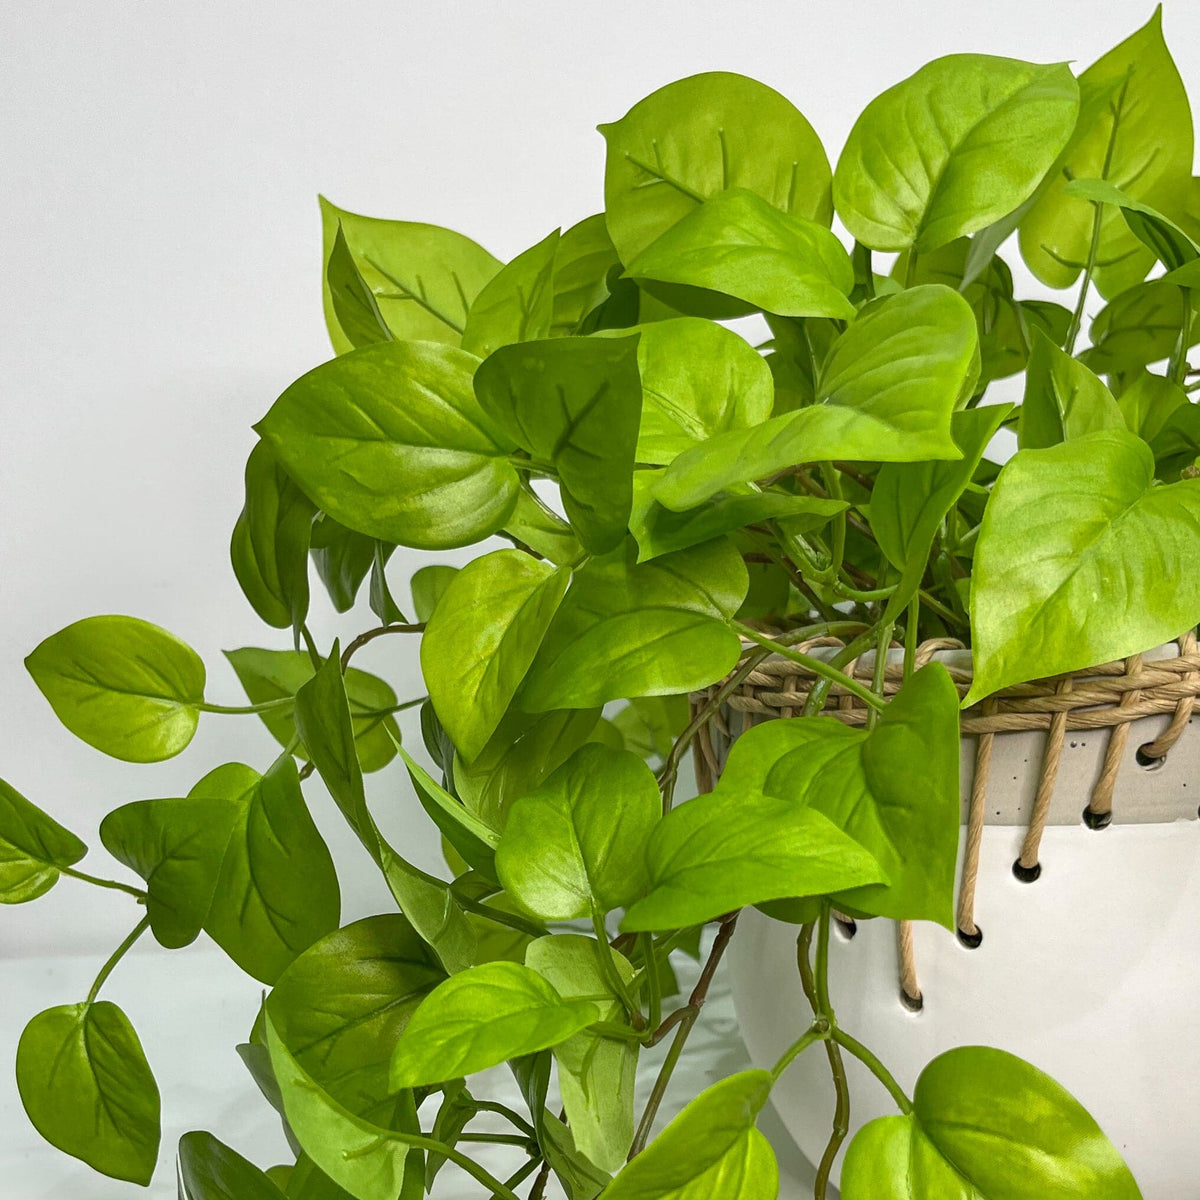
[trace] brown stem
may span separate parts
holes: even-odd
[[[528,1200],[543,1200],[551,1171],[550,1163],[545,1160],[533,1184],[529,1193]]]
[[[352,658],[357,651],[370,642],[381,636],[396,633],[422,633],[425,628],[425,623],[384,625],[367,631],[354,638],[346,647],[341,657],[341,669],[344,674]]]

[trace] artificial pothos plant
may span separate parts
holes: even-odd
[[[337,356],[295,381],[259,421],[231,556],[244,596],[285,644],[228,652],[249,704],[211,701],[201,659],[174,634],[130,616],[91,616],[47,638],[26,660],[32,677],[69,731],[127,762],[158,762],[185,750],[203,713],[256,713],[282,748],[274,761],[201,770],[189,795],[132,801],[103,818],[98,838],[141,886],[79,871],[87,846],[7,784],[0,785],[0,899],[28,902],[65,877],[131,893],[141,917],[83,1000],[35,1015],[21,1037],[15,1070],[27,1114],[49,1142],[111,1176],[146,1184],[159,1156],[159,1092],[129,1019],[99,994],[110,970],[144,932],[174,949],[205,933],[269,991],[240,1055],[285,1124],[296,1162],[262,1170],[206,1132],[187,1134],[179,1150],[179,1195],[188,1200],[415,1200],[453,1162],[483,1197],[537,1200],[556,1187],[572,1200],[771,1200],[778,1192],[777,1162],[755,1123],[776,1080],[804,1050],[829,1056],[838,1106],[814,1193],[821,1200],[847,1130],[846,1054],[864,1061],[896,1100],[897,1115],[869,1123],[847,1148],[840,1182],[845,1200],[1128,1199],[1139,1189],[1117,1151],[1078,1103],[1038,1069],[998,1050],[964,1047],[932,1060],[910,1095],[836,1017],[828,984],[830,912],[952,924],[958,821],[959,695],[941,664],[912,670],[923,637],[953,635],[974,649],[973,703],[1011,685],[1146,650],[1200,621],[1199,414],[1188,362],[1200,269],[1191,111],[1158,16],[1085,71],[968,53],[935,60],[870,102],[832,169],[816,133],[789,100],[752,78],[711,72],[665,86],[601,129],[607,144],[604,212],[546,236],[505,265],[464,235],[431,225],[360,217],[323,201],[325,313]],[[812,1013],[796,1012],[796,1041],[779,1062],[720,1079],[659,1132],[655,1118],[744,907],[796,925],[799,970]],[[756,726],[736,741],[715,791],[684,795],[684,755],[725,698],[768,654],[797,660],[819,677],[801,715]],[[301,781],[316,773],[355,833],[394,896],[396,910],[340,927],[338,872],[306,808]],[[364,778],[400,758],[376,791],[441,831],[446,868],[434,874],[408,862],[378,829]],[[366,588],[376,625],[326,646],[308,631],[311,563],[340,613]],[[404,697],[359,664],[378,637],[419,638],[423,685]],[[843,672],[854,657],[901,643],[905,678],[894,699]],[[1071,300],[1018,299],[1001,249],[1014,233],[1028,270]],[[432,553],[398,604],[386,571],[396,545]],[[863,730],[819,715],[834,685],[871,708]],[[482,1095],[477,1073],[508,1063],[526,1109]],[[520,1167],[501,1179],[477,1161],[481,1143],[512,1144]],[[419,703],[425,754],[402,748],[394,714]],[[635,1110],[634,1073],[644,1055],[661,1061],[649,1099]],[[678,995],[673,952],[699,955],[698,981]],[[1024,372],[1022,404],[997,402],[988,385]],[[793,648],[826,633],[846,648],[822,659]],[[1021,448],[1002,468],[987,453],[1006,429]],[[435,556],[469,545],[477,555],[459,570]],[[481,1113],[509,1122],[508,1134],[477,1133]]]

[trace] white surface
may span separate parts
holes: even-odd
[[[21,668],[22,657],[47,634],[91,612],[130,612],[169,627],[197,647],[209,664],[212,699],[234,702],[240,693],[219,649],[246,644],[286,645],[283,635],[263,630],[239,594],[227,564],[227,537],[241,502],[241,472],[253,422],[287,383],[329,354],[320,319],[318,189],[356,211],[455,225],[505,257],[601,207],[603,143],[594,130],[658,85],[701,69],[741,70],[776,86],[802,107],[834,156],[855,115],[877,92],[937,54],[965,50],[1088,63],[1150,16],[1150,0],[1061,0],[798,3],[782,0],[737,6],[706,0],[566,6],[560,2],[412,4],[411,0],[306,0],[285,4],[48,1],[0,8],[0,163],[3,169],[0,337],[0,775],[93,841],[101,815],[128,799],[181,793],[218,761],[266,762],[274,745],[254,720],[207,718],[187,755],[139,770],[105,759],[63,732]],[[65,955],[114,944],[132,924],[125,900],[65,884],[39,903],[2,914],[0,956]],[[174,992],[194,968],[180,954],[134,1007],[139,1018],[157,1009],[158,1069],[169,1077],[189,1063],[216,1084],[236,1068],[230,1038],[200,1039],[180,1020],[190,999]],[[6,963],[1,1035],[11,1048],[24,1017],[38,1008],[78,998],[91,971],[55,963]],[[345,865],[346,920],[385,906],[386,897],[325,805],[316,815]],[[69,1171],[55,1152],[23,1142],[33,1195],[102,1195],[91,1183],[65,1187]],[[1200,6],[1178,2],[1167,7],[1167,33],[1197,94]],[[362,664],[389,673],[403,697],[419,690],[413,648],[390,639],[363,653]],[[213,1022],[242,987],[215,968],[191,986],[214,989],[195,1012]],[[371,783],[387,818],[403,826],[405,786],[393,771]],[[311,621],[318,638],[356,632],[369,617],[334,618],[318,598]],[[4,1138],[15,1132],[9,1052],[0,1061]],[[398,595],[417,558],[401,550],[391,568]],[[434,848],[423,821],[404,843],[418,857]],[[34,979],[33,991],[12,992],[14,978]],[[96,853],[84,868],[112,870]],[[205,1123],[199,1098],[189,1122]]]
[[[67,1195],[85,1200],[175,1200],[174,1147],[182,1133],[206,1128],[262,1167],[291,1160],[275,1113],[258,1092],[233,1048],[247,1036],[259,1002],[259,987],[233,967],[219,950],[203,941],[183,953],[151,949],[135,951],[121,964],[103,995],[122,1005],[135,1023],[162,1092],[164,1135],[158,1170],[148,1191],[103,1176],[47,1147],[28,1123],[13,1089],[0,1090],[0,1193],[4,1200],[60,1200]],[[39,956],[6,965],[0,997],[0,1059],[11,1064],[20,1030],[27,1019],[49,1002],[85,993],[103,959],[98,956]],[[708,1084],[749,1065],[737,1031],[726,975],[721,971],[679,1066],[660,1115],[662,1124]],[[760,1123],[780,1146],[782,1196],[790,1200],[811,1188],[811,1172],[771,1112]],[[449,1163],[438,1177],[433,1200],[480,1200],[479,1185]],[[506,1068],[493,1070],[473,1088],[478,1096],[504,1100],[523,1112],[524,1104]],[[474,1147],[481,1162],[502,1177],[525,1161],[504,1148]],[[668,1043],[644,1055],[638,1081],[638,1102],[643,1104]],[[499,1132],[507,1127],[480,1119],[472,1129]],[[548,1195],[556,1200],[562,1195],[552,1187]]]

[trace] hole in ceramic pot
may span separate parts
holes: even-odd
[[[1107,828],[1112,820],[1112,812],[1094,812],[1089,805],[1084,809],[1082,814],[1083,820],[1089,829],[1097,831]]]
[[[834,917],[834,925],[837,930],[846,941],[852,940],[856,935],[858,931],[857,923],[854,919],[841,916]]]
[[[1139,766],[1147,770],[1158,770],[1166,763],[1166,754],[1156,757],[1147,753],[1147,747],[1154,743],[1147,743],[1138,747],[1135,754],[1135,760]]]
[[[923,995],[911,996],[902,988],[900,990],[900,998],[903,1005],[907,1010],[914,1013],[922,1012],[924,1005]]]
[[[1015,878],[1024,883],[1033,883],[1040,877],[1042,869],[1040,863],[1036,863],[1029,867],[1024,866],[1019,859],[1013,863],[1012,871]]]
[[[973,933],[970,933],[958,927],[956,931],[959,942],[967,949],[972,950],[979,948],[983,939],[983,934],[981,929],[977,926]]]

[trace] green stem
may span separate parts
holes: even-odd
[[[904,276],[904,288],[907,289],[913,286],[916,276],[916,270],[918,255],[915,245],[909,249],[907,255]]]
[[[1187,353],[1190,345],[1193,316],[1190,287],[1182,287],[1183,315],[1179,339],[1172,356],[1168,370],[1168,377],[1178,385],[1183,386],[1187,372]]]
[[[825,1200],[829,1181],[836,1156],[848,1133],[850,1113],[850,1095],[844,1064],[838,1045],[832,1040],[826,1040],[827,1056],[835,1089],[835,1110],[831,1135],[818,1166],[814,1189],[814,1200]],[[831,916],[831,905],[828,899],[823,899],[817,930],[818,941],[815,972],[806,984],[805,989],[814,1005],[817,1019],[827,1022],[830,1038],[836,1037],[837,1023],[830,999],[828,984],[828,964]],[[805,958],[811,938],[811,926],[804,944]]]
[[[884,702],[869,689],[836,668],[821,660],[794,650],[738,621],[730,619],[729,625],[735,632],[791,661],[803,666],[811,672],[839,685],[849,693],[856,696],[872,707],[883,708]]]
[[[874,643],[876,634],[874,629],[869,629],[850,642],[830,660],[830,665],[839,668],[853,661]],[[830,687],[831,681],[825,677],[817,680],[811,690],[802,712],[802,716],[807,717],[816,715],[823,710]]]
[[[840,1028],[835,1026],[830,1036],[837,1044],[863,1063],[880,1081],[888,1091],[903,1114],[908,1115],[914,1110],[911,1101],[903,1090],[877,1057],[860,1042]]]
[[[460,907],[467,911],[496,923],[535,938],[546,936],[548,930],[519,915],[495,908],[473,898],[464,896],[456,892],[455,898]]]
[[[470,1101],[477,1112],[488,1112],[503,1116],[512,1124],[530,1138],[536,1139],[536,1132],[533,1126],[514,1110],[503,1104],[498,1102],[478,1100],[472,1097]]]
[[[915,595],[909,603],[905,631],[904,648],[903,681],[907,683],[913,672],[916,652],[918,644],[918,633],[920,606],[920,597]]]
[[[149,927],[150,920],[147,914],[117,948],[106,962],[97,976],[87,996],[86,1003],[90,1004],[94,1002],[98,994],[117,964]]]
[[[807,1049],[816,1042],[823,1040],[828,1036],[829,1031],[827,1023],[819,1018],[805,1033],[784,1052],[771,1071],[773,1082],[777,1082],[789,1065]]]
[[[300,626],[300,633],[305,643],[307,652],[309,656],[314,672],[319,670],[322,662],[322,658],[311,633],[306,624],[302,622]]]
[[[846,533],[847,523],[846,510],[842,509],[833,519],[833,537],[831,551],[831,569],[835,583],[839,581],[845,556]],[[830,462],[822,465],[822,475],[831,498],[839,501],[844,499],[840,475]]]
[[[237,706],[230,706],[205,703],[201,703],[195,706],[200,712],[228,715],[238,715],[257,714],[294,706],[294,697],[288,696],[256,704]]]
[[[890,622],[880,625],[877,640],[871,691],[883,700],[884,694],[888,653],[894,626]],[[880,715],[878,709],[872,709],[867,712],[866,727],[868,731],[874,728]]]
[[[521,1183],[540,1166],[544,1166],[542,1157],[540,1153],[533,1157],[525,1164],[505,1180],[505,1186],[511,1189],[515,1189]]]
[[[528,1146],[530,1141],[529,1137],[513,1134],[481,1133],[467,1133],[460,1134],[459,1141],[468,1143],[523,1146]]]
[[[646,973],[648,996],[648,1021],[651,1029],[656,1029],[661,1022],[662,1012],[661,980],[659,974],[652,933],[639,934]]]
[[[135,897],[140,901],[144,901],[148,897],[146,892],[133,886],[116,881],[97,877],[71,867],[60,866],[56,869],[63,875],[103,888],[120,891]]]
[[[1092,235],[1077,302],[1069,324],[1064,347],[1067,354],[1073,354],[1076,340],[1081,329],[1085,307],[1099,250],[1103,212],[1103,205],[1093,202],[1094,211]]]
[[[645,1021],[638,1006],[634,1001],[619,970],[613,953],[603,915],[597,907],[593,906],[592,915],[592,924],[599,947],[602,966],[611,987],[625,1009],[635,1029],[645,1029]]]

